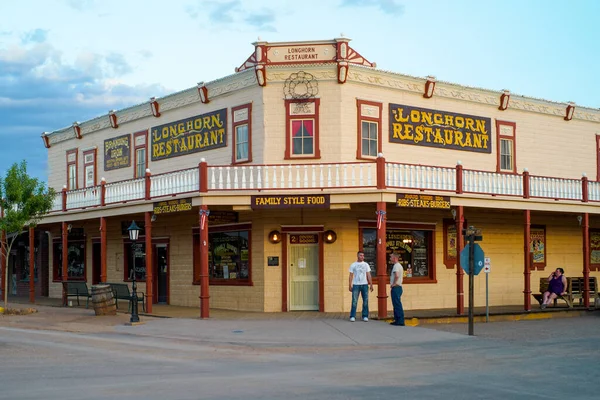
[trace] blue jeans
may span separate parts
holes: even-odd
[[[394,318],[394,322],[397,323],[404,324],[405,322],[403,307],[401,301],[401,297],[403,293],[403,289],[402,286],[396,286],[391,288],[391,298],[393,306]]]
[[[362,305],[362,318],[368,318],[369,313],[368,302],[368,294],[369,286],[367,283],[362,285],[353,285],[352,290],[352,303],[350,317],[356,317],[356,312],[359,294],[359,292],[362,297],[363,302]]]

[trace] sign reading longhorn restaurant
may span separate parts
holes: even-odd
[[[482,117],[421,108],[395,104],[390,104],[390,123],[389,142],[451,149],[485,153],[491,153],[491,119]]]
[[[151,130],[152,161],[160,160],[222,147],[226,147],[227,113],[227,109],[222,109],[205,114],[185,119],[154,127]]]

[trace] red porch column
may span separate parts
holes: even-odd
[[[530,175],[526,167],[523,171],[523,198],[528,199],[530,198]]]
[[[378,292],[377,296],[378,300],[378,317],[383,318],[387,317],[387,287],[386,283],[388,278],[387,275],[386,232],[386,202],[377,202],[377,266],[376,268],[378,288]]]
[[[145,174],[145,198],[146,200],[150,200],[151,198],[151,173],[150,169],[146,169]]]
[[[379,154],[376,160],[377,182],[377,189],[385,189],[386,187],[386,183],[385,162],[385,158],[382,153],[379,153]]]
[[[152,313],[154,283],[153,276],[153,268],[154,266],[152,249],[153,251],[152,242],[152,212],[145,212],[145,236],[146,266],[146,293],[147,297],[146,304],[146,309],[147,313]]]
[[[531,311],[531,271],[530,242],[531,214],[530,210],[524,210],[524,292],[524,311]]]
[[[456,193],[458,194],[462,194],[463,192],[463,167],[461,161],[458,161],[456,167]]]
[[[200,295],[201,311],[200,318],[209,318],[209,287],[208,254],[208,216],[210,212],[207,205],[202,205],[200,209],[200,269],[201,291]]]
[[[102,283],[107,283],[107,220],[105,216],[100,218],[101,250],[101,269],[100,273],[101,277],[100,279]]]
[[[68,237],[67,222],[62,221],[62,282],[68,281]],[[66,304],[67,298],[63,287],[63,304],[67,305]]]
[[[464,210],[463,206],[456,206],[456,227],[457,239],[456,248],[457,252],[456,259],[456,277],[457,299],[457,314],[460,315],[464,314],[464,271],[460,264],[460,254],[464,248],[464,237],[463,233],[464,221]]]
[[[583,266],[584,288],[583,292],[584,298],[584,307],[588,308],[590,306],[589,301],[590,298],[589,293],[589,282],[590,260],[590,253],[589,230],[589,213],[583,213],[582,218],[582,226],[583,248]]]
[[[200,193],[204,193],[208,192],[208,168],[206,160],[203,158],[201,158],[201,162],[199,164],[199,191]]]
[[[34,278],[35,254],[34,248],[35,240],[35,232],[33,227],[30,227],[29,230],[29,299],[30,303],[35,303],[35,276]]]

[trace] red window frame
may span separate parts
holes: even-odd
[[[377,123],[378,128],[377,131],[377,154],[382,153],[382,110],[383,104],[381,103],[357,99],[357,154],[356,158],[359,159],[371,160],[376,159],[377,155],[373,156],[367,156],[362,154],[362,122],[364,121],[373,123]],[[375,117],[363,114],[363,106],[377,107],[378,111],[378,117]]]
[[[428,267],[430,272],[428,277],[405,277],[403,280],[403,284],[408,284],[437,283],[436,276],[436,226],[432,224],[418,223],[406,223],[390,221],[386,221],[386,230],[402,230],[425,231],[430,232],[427,254],[429,260]],[[363,229],[377,229],[376,221],[359,221],[358,225],[359,231],[359,240],[358,247],[360,251],[364,251],[363,244]],[[389,254],[386,254],[386,263],[388,262]],[[373,279],[373,284],[378,284],[377,280]],[[376,271],[372,271],[372,275],[376,276]],[[389,285],[389,279],[386,280],[386,285]]]
[[[148,167],[148,145],[147,147],[148,140],[147,129],[133,134],[133,138],[134,148],[133,155],[134,159],[133,168],[133,178],[140,178],[145,176],[145,171]],[[145,150],[145,158],[144,162],[145,166],[144,171],[141,176],[138,176],[137,171],[138,164],[137,161],[137,150],[142,148],[146,149]],[[142,136],[144,140],[144,143],[138,145],[138,138],[141,138]]]
[[[239,279],[232,280],[222,279],[217,279],[209,277],[209,285],[232,286],[253,286],[252,275],[252,223],[239,223],[237,224],[230,224],[211,226],[208,233],[243,231],[248,231],[248,278],[243,280]],[[193,275],[192,280],[194,285],[200,285],[200,232],[199,227],[192,228],[193,248]]]
[[[497,141],[496,139],[497,147],[497,173],[517,173],[516,152],[516,123],[506,121],[496,120],[496,133]],[[501,139],[512,140],[512,148],[513,166],[512,171],[506,170],[501,169]],[[501,134],[501,126],[510,126],[513,132],[512,136],[504,135]]]
[[[78,189],[78,150],[77,148],[68,150],[66,152],[66,182],[67,190],[74,190]],[[75,165],[75,177],[74,181],[75,183],[75,187],[70,187],[70,176],[69,171],[71,165]]]
[[[84,171],[84,187],[92,187],[97,185],[97,148],[87,150],[83,151],[83,157],[84,165],[83,163]],[[87,185],[87,167],[91,165],[93,166],[94,175],[93,180],[93,184],[90,186]],[[89,155],[92,155],[93,159],[89,162],[86,162],[86,160]]]
[[[295,99],[291,100],[285,100],[286,114],[286,135],[285,158],[287,160],[310,159],[320,159],[320,146],[319,139],[320,141],[319,126],[319,113],[320,99]],[[292,121],[297,120],[302,120],[305,119],[310,119],[314,120],[313,142],[314,148],[314,154],[309,156],[303,155],[296,156],[292,155],[292,128],[291,130]],[[292,114],[291,109],[294,104],[314,104],[314,113]]]
[[[252,103],[242,105],[238,106],[231,109],[232,126],[232,164],[239,164],[248,163],[252,162]],[[236,156],[237,146],[237,141],[236,128],[243,125],[248,125],[248,155],[247,159],[242,160],[238,160]],[[247,113],[246,118],[242,119],[236,120],[236,112],[245,109]]]

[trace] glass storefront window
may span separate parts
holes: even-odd
[[[68,276],[68,280],[85,280],[85,240],[78,240],[74,241],[68,241],[68,264],[67,268]],[[62,281],[62,241],[55,241],[53,245],[54,261],[54,272],[53,277],[55,281]]]
[[[133,278],[134,270],[136,281],[146,281],[146,264],[145,241],[139,241],[135,243],[127,242],[124,243],[125,248],[124,263],[124,281],[131,281]]]
[[[227,280],[238,279],[243,280],[248,279],[249,273],[249,243],[248,239],[249,231],[232,231],[228,232],[209,233],[209,273],[211,279],[222,279]]]

